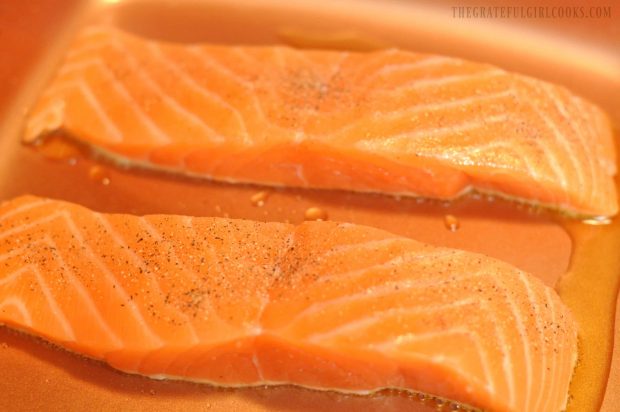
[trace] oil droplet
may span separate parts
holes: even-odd
[[[328,216],[326,212],[322,209],[317,207],[311,207],[307,209],[306,210],[304,214],[305,220],[312,221],[322,221],[327,220]]]
[[[253,206],[258,207],[263,207],[269,195],[269,191],[260,191],[251,196],[250,200]]]
[[[596,216],[586,219],[582,220],[583,223],[589,225],[597,226],[602,225],[606,225],[611,224],[612,220],[612,219],[606,216]]]
[[[448,214],[444,216],[444,223],[447,229],[451,231],[452,232],[454,232],[458,230],[460,226],[460,224],[457,218],[453,215]]]
[[[74,166],[76,165],[78,160],[74,157],[70,157],[67,161],[67,162],[70,166]]]
[[[107,173],[106,169],[98,165],[94,165],[96,166],[92,166],[89,170],[89,177],[93,180],[98,182],[106,186],[110,184],[110,180]]]
[[[417,204],[421,204],[425,203],[426,199],[421,197],[417,197],[419,198],[416,198],[416,202]]]

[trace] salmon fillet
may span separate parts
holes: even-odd
[[[613,176],[616,172],[614,144],[609,122],[602,110],[560,87],[490,66],[452,58],[389,50],[367,53],[297,50],[285,47],[239,47],[208,45],[183,45],[145,40],[109,27],[89,27],[77,37],[59,71],[30,114],[24,138],[27,143],[59,130],[125,165],[138,166],[230,182],[244,182],[265,185],[352,190],[451,199],[473,189],[546,205],[577,215],[615,215],[618,208]]]
[[[298,225],[205,217],[104,215],[74,204],[25,195],[0,205],[0,323],[46,339],[69,350],[100,360],[122,371],[158,378],[182,379],[222,386],[242,386],[292,384],[310,388],[363,394],[387,388],[427,393],[490,411],[558,411],[566,408],[569,383],[577,355],[576,325],[570,313],[553,290],[534,277],[498,260],[469,252],[435,247],[369,227],[333,222],[308,222]]]

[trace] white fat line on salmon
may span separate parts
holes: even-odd
[[[578,162],[573,149],[565,135],[557,127],[556,123],[550,119],[539,106],[531,102],[537,99],[528,99],[526,103],[532,110],[543,122],[555,137],[556,146],[563,149],[567,154],[573,166],[573,170],[577,173],[579,182],[579,187],[585,187],[583,172]],[[543,151],[547,159],[562,187],[567,193],[568,179],[554,154],[555,153],[550,146],[541,142],[540,139],[535,139],[535,143],[539,145],[544,145]],[[540,88],[539,84],[531,79],[524,77],[519,79],[537,90]],[[543,94],[552,101],[556,98],[551,95],[543,87]],[[593,181],[591,186],[596,186]],[[557,104],[555,101],[554,104],[557,109]],[[566,203],[569,199],[563,199]]]
[[[375,92],[380,95],[387,94],[393,94],[394,92],[403,93],[426,88],[443,86],[448,85],[453,85],[465,82],[471,80],[479,80],[501,76],[507,76],[506,72],[500,69],[495,68],[471,74],[464,74],[454,75],[432,78],[415,79],[405,84]]]
[[[482,128],[493,123],[499,123],[507,121],[510,117],[506,114],[490,116],[481,119],[462,122],[456,125],[452,125],[443,127],[434,127],[408,132],[385,136],[370,137],[356,142],[354,147],[364,150],[372,150],[376,149],[378,144],[384,146],[389,143],[396,142],[400,140],[404,140],[411,144],[415,144],[415,140],[419,138],[425,138],[456,134],[467,132]]]
[[[62,216],[63,212],[58,210],[53,213],[39,219],[33,220],[18,226],[13,227],[10,229],[0,232],[0,240],[20,233],[30,229],[37,226],[50,222]],[[17,239],[16,242],[20,242]]]
[[[362,275],[368,271],[384,268],[409,262],[418,262],[433,259],[437,261],[444,258],[453,258],[464,252],[444,249],[443,250],[438,248],[436,252],[421,255],[416,251],[405,252],[404,254],[391,258],[384,262],[360,269],[342,272],[331,272],[329,275],[320,277],[315,283],[317,284],[335,281],[341,281]]]
[[[163,342],[152,333],[139,313],[134,302],[129,300],[128,296],[121,285],[117,282],[111,272],[107,267],[92,251],[71,219],[67,216],[61,214],[64,212],[58,212],[55,217],[59,218],[64,217],[71,234],[75,236],[76,242],[86,246],[80,253],[86,253],[91,261],[102,271],[108,280],[113,285],[112,289],[122,300],[127,302],[138,323],[143,326],[144,330],[150,334],[150,339],[157,340],[161,343]],[[11,251],[0,256],[0,261],[5,260],[18,255],[22,253],[28,249],[40,244],[51,246],[45,239],[31,243],[26,246]],[[40,201],[27,204],[36,206],[46,203],[50,201]],[[40,219],[38,221],[34,221],[35,225],[47,223]],[[0,280],[0,285],[7,281],[7,278]],[[21,206],[19,209],[25,206]]]
[[[122,247],[120,249],[126,253],[133,261],[136,266],[140,267],[144,270],[145,269],[143,260],[139,258],[131,248],[127,244],[123,239],[121,235],[113,228],[106,216],[99,213],[93,213],[93,219],[96,220],[103,229],[103,233],[106,233],[115,243]],[[158,283],[155,279],[154,283],[157,288],[157,290],[161,296],[164,296]]]
[[[571,382],[573,379],[575,372],[575,367],[579,354],[579,349],[571,347],[567,340],[561,340],[558,345],[561,356],[560,360],[562,366],[560,377],[569,374],[572,378],[568,381],[566,381],[565,386],[558,388],[558,396],[560,399],[564,398],[566,402],[565,405],[568,405],[569,399],[566,395],[569,391]],[[560,316],[564,321],[561,327],[568,327],[565,321],[566,317],[566,311],[563,315],[560,311]],[[565,362],[566,355],[568,355],[572,358],[569,362]],[[575,330],[575,342],[578,346],[578,337]],[[552,293],[548,293],[549,296]]]
[[[210,100],[230,111],[239,124],[244,143],[249,145],[252,141],[250,137],[244,120],[237,109],[222,99],[222,97],[199,83],[186,72],[178,67],[174,60],[164,56],[160,46],[154,43],[149,43],[147,48],[155,58],[171,71],[175,74],[175,76],[188,85],[190,89],[199,94],[206,100]]]
[[[163,342],[147,324],[141,313],[138,309],[136,304],[133,300],[129,298],[129,295],[120,283],[116,279],[110,268],[106,264],[93,250],[88,242],[85,241],[81,232],[77,226],[69,216],[66,216],[66,223],[70,233],[74,236],[77,243],[83,246],[81,253],[85,253],[91,262],[103,273],[106,280],[112,285],[112,289],[119,297],[129,309],[137,323],[141,326],[146,336],[160,346]]]
[[[237,57],[245,62],[249,67],[256,66],[261,66],[262,62],[258,61],[250,56],[248,52],[242,47],[237,46],[229,48]],[[256,89],[254,84],[250,82],[251,85],[252,95],[254,97],[255,105],[257,111],[261,116],[265,122],[269,124],[270,126],[274,126],[273,123],[269,123],[266,116],[265,116],[261,101],[256,97]],[[273,94],[273,90],[269,89],[266,91]]]
[[[6,261],[25,253],[26,252],[35,248],[39,245],[43,245],[50,246],[43,240],[38,240],[30,242],[24,242],[26,245],[18,248],[14,248],[8,252],[0,255],[0,262]],[[0,279],[0,285],[2,285],[5,279]],[[23,242],[15,242],[20,244]]]
[[[526,339],[526,331],[524,321],[523,319],[528,317],[526,316],[522,316],[518,306],[515,301],[510,292],[510,288],[506,286],[501,277],[497,277],[496,280],[502,288],[505,295],[505,300],[510,308],[514,318],[520,339],[522,343],[521,348],[523,348],[524,356],[524,362],[526,370],[526,377],[525,381],[526,389],[525,406],[530,404],[531,391],[533,382],[532,371],[532,359],[529,339]],[[518,277],[517,280],[522,281]]]
[[[203,66],[203,67],[212,69],[217,71],[221,74],[250,91],[254,91],[254,84],[251,82],[244,79],[239,75],[235,73],[228,67],[215,60],[209,55],[202,53],[204,46],[188,46],[185,50],[199,60]]]
[[[516,92],[511,88],[499,92],[483,96],[474,93],[459,99],[445,99],[430,103],[415,104],[395,111],[380,111],[373,113],[372,120],[383,122],[386,120],[401,120],[401,118],[409,114],[423,113],[427,111],[440,110],[445,107],[457,107],[462,104],[470,104],[479,101],[490,101],[516,95]],[[328,135],[332,138],[336,138],[339,136],[348,134],[352,130],[359,128],[359,126],[366,123],[368,119],[359,119],[350,124],[333,129]]]
[[[155,274],[151,272],[144,262],[128,245],[121,234],[113,227],[106,215],[95,213],[92,215],[99,223],[104,228],[104,232],[117,244],[122,247],[120,249],[132,260],[134,265],[140,268],[145,277],[148,277],[151,281],[152,290],[165,300],[165,295],[160,283]],[[182,312],[177,308],[173,308],[185,322],[186,324],[191,325],[189,318],[189,316]]]
[[[558,346],[562,354],[562,362],[567,355],[571,356],[569,362],[563,362],[564,372],[562,376],[569,374],[572,378],[570,380],[565,382],[565,386],[559,390],[559,394],[560,398],[564,398],[568,403],[568,398],[564,396],[569,390],[570,385],[575,373],[575,367],[580,352],[578,347],[579,343],[578,330],[579,324],[573,325],[569,326],[575,326],[573,333],[574,340],[570,341],[569,339],[561,340]],[[570,315],[569,309],[560,307],[560,314],[561,328],[567,328],[569,325],[568,319]],[[561,302],[560,297],[554,292],[556,291],[547,290],[547,295],[549,295],[550,300],[553,300],[551,296],[555,297],[555,302]]]
[[[513,361],[509,351],[510,346],[507,340],[506,323],[503,319],[498,318],[496,309],[491,308],[488,302],[482,299],[480,302],[482,310],[486,312],[490,318],[494,329],[494,333],[498,341],[502,354],[502,368],[509,393],[508,404],[514,406],[516,401],[515,375]],[[497,290],[498,283],[496,273],[485,273],[491,284],[494,290]],[[498,298],[502,296],[497,293]],[[509,300],[507,296],[505,300]]]
[[[0,304],[0,312],[4,312],[6,307],[14,307],[19,313],[23,321],[26,326],[31,327],[33,324],[31,315],[24,303],[24,301],[16,296],[11,296],[13,297],[5,298]]]
[[[617,171],[617,163],[615,157],[615,151],[613,147],[605,148],[600,145],[597,139],[597,132],[594,128],[594,122],[584,121],[583,117],[587,114],[593,115],[593,106],[577,96],[570,96],[571,106],[575,106],[576,112],[580,115],[577,117],[580,121],[580,125],[586,127],[591,138],[585,141],[589,142],[588,147],[592,147],[598,153],[594,157],[604,169],[606,173],[613,176]]]
[[[265,381],[265,380],[256,351],[255,350],[252,356],[252,362],[254,366],[256,369],[258,378],[261,383]]]
[[[142,64],[134,57],[132,53],[128,52],[123,43],[114,38],[110,43],[117,51],[123,55],[132,70],[137,73],[141,73],[140,80],[145,85],[157,94],[167,106],[186,119],[195,126],[203,131],[205,136],[216,142],[221,142],[226,140],[207,125],[203,120],[177,100],[161,89],[161,88],[149,73],[149,64]]]
[[[383,111],[377,111],[372,114],[378,120],[396,120],[412,114],[422,113],[447,109],[455,108],[476,103],[487,102],[515,96],[515,89],[509,88],[496,93],[492,93],[485,95],[478,95],[476,94],[457,99],[453,99],[430,103],[423,103],[401,108],[397,110]]]
[[[562,133],[564,146],[568,152],[570,158],[574,168],[577,173],[579,181],[579,187],[582,188],[589,186],[593,189],[596,187],[596,183],[593,160],[597,157],[591,151],[590,145],[585,144],[585,140],[583,135],[575,129],[574,124],[567,112],[557,93],[557,89],[543,83],[541,86],[545,94],[551,101],[561,117],[561,123],[554,122],[554,127],[557,131],[557,126],[566,125],[575,137],[575,139],[567,139],[565,133]],[[583,153],[587,153],[586,160],[588,163],[590,175],[589,185],[586,184],[587,181],[584,170],[577,160],[576,149],[580,150]],[[580,148],[575,148],[573,144],[576,140]],[[594,194],[589,192],[588,197]]]
[[[24,212],[31,211],[31,210],[44,205],[48,204],[53,201],[49,199],[36,199],[35,201],[31,201],[23,204],[17,207],[12,208],[7,212],[0,214],[0,228],[2,223],[12,217]]]
[[[380,68],[374,73],[371,74],[364,78],[363,84],[367,84],[384,75],[392,75],[401,72],[412,71],[421,68],[426,68],[440,66],[447,64],[459,66],[463,64],[463,60],[448,57],[438,56],[430,56],[414,62],[406,63],[393,63],[385,65]]]
[[[281,130],[286,130],[285,128],[268,121],[268,120],[261,103],[257,96],[255,85],[251,82],[244,79],[239,75],[235,73],[228,67],[220,63],[211,57],[201,52],[202,48],[198,46],[189,46],[186,50],[199,60],[203,67],[215,70],[224,76],[229,78],[233,81],[245,88],[248,93],[246,95],[251,101],[256,114],[260,119],[271,127],[275,127]]]
[[[213,265],[216,269],[219,275],[223,278],[225,278],[225,276],[221,261],[218,259],[218,255],[212,244],[208,242],[202,243],[205,245],[207,250],[210,254],[212,259]],[[196,231],[193,224],[193,218],[185,215],[182,219],[185,229],[191,237],[196,237]]]
[[[194,281],[199,282],[200,277],[194,270],[189,268],[178,256],[172,242],[165,240],[159,231],[145,218],[138,218],[140,223],[150,235],[152,237],[157,241],[168,245],[169,247],[168,252],[172,258],[183,271],[191,276]],[[190,330],[191,338],[194,344],[200,342],[199,338],[193,323],[189,321],[189,317],[178,308],[175,308],[178,314],[187,319],[187,324]],[[226,324],[226,323],[217,313],[210,300],[206,299],[207,302],[212,313],[216,314],[221,321]]]
[[[559,201],[564,203],[568,203],[568,181],[567,176],[558,159],[557,154],[557,150],[553,150],[559,146],[557,145],[553,146],[545,139],[536,138],[530,140],[541,149],[541,152],[546,160],[547,165],[549,166],[554,174],[554,181],[559,182],[564,192],[564,198]],[[548,117],[544,115],[534,106],[528,103],[526,106],[528,107],[543,120],[547,127],[549,129],[553,132],[553,126],[550,125]],[[576,165],[571,161],[574,167]]]
[[[521,150],[517,150],[520,145],[511,144],[509,146],[507,140],[498,140],[498,141],[490,143],[484,146],[480,146],[468,148],[463,148],[464,152],[468,151],[474,153],[478,153],[486,150],[490,150],[503,147],[506,150],[515,154],[523,163],[527,171],[528,175],[536,179],[540,176],[536,168],[532,166],[527,155]],[[357,142],[367,146],[369,150],[375,150],[372,148],[381,144],[374,139]],[[501,117],[498,119],[490,119],[495,122],[504,121],[518,125],[517,119],[511,117],[509,118]],[[420,153],[421,156],[426,156],[436,158],[442,158],[449,155],[438,155],[433,153],[429,154]],[[512,200],[514,198],[496,193],[495,194],[505,197]],[[545,148],[540,148],[546,153],[549,149],[546,145]],[[470,191],[472,188],[464,188],[463,193]],[[540,147],[541,143],[536,139],[535,144]],[[463,162],[464,166],[471,164]],[[401,136],[401,138],[407,138],[406,134],[405,136]],[[448,126],[446,129],[450,129]]]
[[[539,309],[539,303],[537,299],[522,272],[519,272],[518,275],[524,286],[529,303],[534,311],[534,321],[536,325],[535,329],[537,330],[539,339],[539,348],[538,353],[541,358],[541,366],[540,364],[541,376],[540,381],[545,383],[547,353],[543,351],[546,349],[543,325],[541,322],[541,315]],[[543,409],[539,409],[540,398],[540,393],[532,410],[545,410]],[[525,406],[529,408],[529,404]]]
[[[374,250],[382,247],[386,247],[398,242],[409,243],[409,239],[399,236],[397,237],[391,237],[380,239],[344,244],[339,244],[336,246],[332,247],[317,257],[317,260],[321,260],[335,256],[341,256],[348,251],[360,249],[365,250]]]
[[[322,239],[327,243],[332,240],[332,236],[337,233],[338,229],[351,229],[355,230],[357,226],[347,223],[339,223],[338,225],[333,227]],[[311,262],[311,259],[306,259],[301,265],[297,267],[296,274],[303,273],[304,269],[306,269]],[[317,256],[314,258],[318,261],[322,260],[325,256],[325,253],[329,253],[329,251]],[[280,269],[279,264],[275,266],[278,272],[280,274]],[[289,250],[291,245],[289,240],[287,239],[287,243]]]
[[[51,89],[54,93],[59,92],[66,92],[72,89],[76,89],[84,98],[88,106],[90,106],[101,123],[107,132],[107,136],[111,141],[118,142],[123,141],[124,137],[117,125],[110,117],[104,108],[100,104],[89,85],[81,78],[78,80],[73,80],[64,82],[60,85]],[[56,100],[48,104],[45,110],[38,114],[41,118],[34,118],[30,120],[31,128],[42,130],[33,134],[40,134],[43,129],[48,129],[49,132],[59,128],[63,122],[65,103],[63,100]],[[44,127],[36,126],[37,122],[44,122],[48,123]],[[57,120],[49,121],[49,117],[50,113],[54,115]],[[32,126],[33,122],[36,125]]]
[[[247,89],[246,97],[250,99],[257,116],[267,125],[274,127],[280,130],[289,130],[285,128],[268,121],[268,120],[261,103],[257,96],[255,85],[251,82],[244,79],[239,75],[233,72],[227,67],[221,64],[212,58],[204,54],[200,53],[201,48],[196,46],[197,47],[188,47],[187,51],[189,52],[197,58],[205,68],[211,68]]]
[[[101,59],[97,57],[84,62],[67,65],[63,68],[69,73],[73,71],[79,71],[84,70],[88,67],[93,67],[101,71],[102,75],[108,80],[108,85],[112,87],[106,91],[113,90],[127,103],[127,107],[132,110],[138,119],[150,133],[149,137],[153,138],[155,141],[164,143],[172,141],[170,136],[156,125],[150,117],[146,115],[129,92],[126,86],[118,79],[115,76],[109,68]],[[54,91],[58,89],[61,90],[68,83],[70,87],[75,80],[63,81],[61,75],[58,81],[52,85]]]
[[[473,105],[479,103],[487,103],[507,98],[514,97],[516,93],[514,89],[511,88],[485,95],[474,94],[458,99],[441,100],[437,102],[415,104],[407,107],[403,107],[396,110],[378,110],[373,112],[369,117],[355,120],[353,123],[333,129],[330,135],[341,135],[349,132],[354,129],[366,124],[370,119],[379,123],[384,123],[387,121],[395,121],[407,120],[407,117],[423,113],[426,117],[429,112],[453,109],[468,105]],[[498,107],[497,109],[500,113],[505,111],[505,108]],[[301,111],[298,113],[305,113],[305,111]],[[411,120],[417,119],[415,117]]]
[[[111,328],[104,318],[99,308],[94,304],[92,299],[89,294],[87,289],[82,281],[80,281],[72,266],[66,264],[66,263],[60,252],[61,249],[55,241],[46,235],[47,238],[54,253],[55,261],[58,265],[60,270],[66,274],[69,279],[69,284],[74,287],[74,288],[84,303],[84,307],[88,308],[95,319],[102,329],[108,336],[114,346],[119,348],[123,346],[123,342]],[[62,211],[61,216],[69,227],[69,222],[73,223],[67,211]]]
[[[615,175],[615,162],[607,162],[609,153],[605,153],[605,150],[600,150],[598,144],[596,144],[598,137],[593,127],[593,122],[584,121],[583,117],[586,112],[579,102],[569,95],[567,104],[572,115],[574,119],[578,119],[581,130],[579,133],[582,139],[582,143],[588,152],[587,159],[590,166],[592,179],[592,186],[589,194],[590,198],[597,199],[601,199],[601,191],[597,191],[601,181],[605,179],[608,175]],[[575,125],[571,122],[571,128],[577,132]],[[609,167],[609,163],[613,164],[613,167]],[[561,107],[564,109],[565,107],[562,103]]]
[[[356,73],[363,73],[367,70],[378,64],[380,68],[393,63],[386,63],[386,59],[389,62],[391,58],[402,56],[402,50],[394,48],[390,48],[390,49],[372,52],[367,53],[367,58],[362,61],[361,64],[356,64]],[[411,57],[417,58],[416,62],[422,61],[436,56],[426,56],[414,55]],[[377,70],[376,68],[373,70]]]
[[[405,292],[409,289],[414,288],[422,288],[426,289],[448,283],[444,281],[427,280],[422,282],[417,282],[414,284],[410,281],[402,281],[390,282],[377,286],[372,286],[364,292],[351,295],[343,296],[320,303],[315,303],[306,308],[287,324],[285,328],[293,328],[297,323],[301,322],[306,318],[330,307],[348,303],[355,299],[360,300],[370,299]],[[509,402],[514,404],[515,398],[514,375],[512,360],[507,352],[508,345],[506,338],[506,331],[502,328],[501,333],[498,329],[498,325],[503,324],[495,315],[495,311],[490,309],[486,301],[479,301],[481,310],[488,314],[492,321],[495,336],[500,344],[502,355],[502,367],[509,394]],[[496,285],[495,276],[482,272],[478,272],[473,275],[460,276],[454,279],[448,280],[452,284],[478,277],[486,277],[492,284]]]
[[[117,128],[116,124],[112,121],[104,108],[99,103],[98,99],[94,95],[90,87],[85,83],[83,79],[80,79],[77,83],[77,87],[80,92],[94,111],[106,130],[108,135],[112,140],[117,142],[122,141],[124,137],[122,132]]]
[[[478,334],[461,326],[450,329],[418,334],[410,334],[397,337],[396,342],[382,343],[371,346],[381,351],[399,351],[393,346],[412,344],[438,338],[452,337],[456,335],[463,336],[473,344],[481,366],[484,372],[485,378],[481,379],[472,375],[471,372],[468,373],[463,370],[462,363],[456,358],[444,356],[443,362],[448,361],[447,363],[459,365],[455,368],[461,375],[485,388],[491,396],[496,393],[493,379],[491,377],[488,355],[481,342],[482,340]]]
[[[246,89],[248,93],[244,96],[250,99],[257,116],[267,125],[282,130],[291,130],[273,123],[268,120],[261,103],[257,96],[255,85],[251,82],[244,79],[239,75],[235,73],[229,68],[218,62],[214,59],[201,52],[203,48],[199,46],[188,46],[186,50],[197,59],[198,59],[203,67],[215,70],[224,76],[229,78]],[[244,60],[250,59],[235,47],[232,51],[238,56],[243,56]]]
[[[538,104],[534,103],[537,99],[530,99],[527,104],[530,106],[533,111],[543,122],[549,131],[554,135],[556,144],[555,147],[562,149],[566,152],[573,167],[572,168],[577,174],[579,187],[584,187],[583,184],[584,180],[581,172],[581,168],[579,164],[576,160],[575,154],[565,135],[557,127],[554,121],[542,110]],[[552,161],[550,163],[556,172],[561,184],[562,188],[566,191],[568,187],[568,179],[566,174],[557,160],[557,156],[551,156]],[[545,150],[545,154],[553,153],[556,151],[549,150]],[[537,142],[542,139],[536,139]]]
[[[553,395],[562,396],[558,391],[558,394],[549,393],[545,394],[542,390],[536,405],[537,409],[541,400],[544,402],[538,410],[544,411],[548,410],[548,405],[551,400],[556,403],[553,399]],[[552,325],[555,325],[557,321],[556,316],[555,309],[553,303],[550,299],[550,297],[548,289],[545,289],[545,301],[544,305],[548,308],[551,316]],[[552,365],[548,367],[552,374],[551,380],[547,386],[550,388],[556,387],[555,381],[557,380],[556,359],[558,356],[562,356],[559,352],[557,356],[553,356],[553,352],[551,355]],[[552,333],[552,339],[551,346],[553,350],[557,350],[558,345],[556,333]]]
[[[307,341],[320,346],[329,345],[329,341],[340,337],[347,336],[350,338],[353,333],[359,333],[363,330],[370,328],[379,324],[387,317],[420,314],[430,314],[436,312],[444,312],[450,310],[456,310],[465,306],[476,306],[480,303],[474,299],[469,298],[447,304],[443,304],[428,306],[417,308],[392,308],[374,312],[372,316],[359,319],[325,332],[312,334],[306,337]],[[407,341],[411,342],[425,340],[433,337],[437,335],[448,334],[453,330],[458,330],[468,337],[475,346],[484,374],[484,379],[481,383],[491,394],[495,393],[495,389],[494,382],[491,375],[487,351],[482,347],[481,340],[477,333],[459,326],[455,328],[441,331],[421,334],[410,334],[413,335],[402,339],[400,343],[396,343],[393,339],[388,340],[387,343],[368,343],[369,348],[377,351],[383,353],[395,350],[395,345],[397,346]]]
[[[404,280],[387,282],[377,285],[373,285],[366,288],[361,292],[347,295],[343,295],[327,300],[310,304],[300,312],[284,326],[279,329],[286,329],[291,328],[305,319],[332,307],[359,301],[372,300],[381,297],[385,297],[401,293],[414,289],[431,289],[434,287],[439,287],[483,276],[479,273],[472,275],[467,275],[443,280],[431,279],[423,281],[418,281]],[[368,272],[368,269],[363,272]]]
[[[467,146],[459,148],[462,158],[458,163],[467,166],[476,166],[476,161],[467,158],[467,155],[480,155],[486,153],[492,156],[497,156],[493,151],[498,150],[506,154],[511,154],[523,164],[527,175],[538,181],[540,176],[537,170],[530,161],[528,156],[524,153],[524,147],[511,140],[505,139],[499,139],[483,145],[467,147]],[[450,154],[442,153],[437,154],[421,154],[438,159],[451,159]],[[498,169],[512,170],[513,165],[497,165],[493,165]],[[471,189],[466,190],[470,191]]]
[[[65,314],[59,306],[42,274],[37,267],[31,264],[27,264],[16,271],[8,274],[4,279],[0,280],[0,285],[8,284],[19,279],[26,274],[30,273],[34,274],[38,284],[49,306],[51,313],[57,320],[66,336],[60,338],[67,341],[76,341],[76,336],[72,327]],[[46,235],[44,243],[51,245],[48,237]]]
[[[425,306],[403,307],[392,307],[385,309],[372,311],[372,316],[363,316],[354,320],[337,326],[326,331],[313,333],[306,336],[306,340],[314,344],[321,344],[334,339],[345,336],[350,339],[352,334],[356,332],[360,333],[364,330],[371,328],[382,323],[388,317],[400,317],[410,315],[429,315],[436,312],[444,312],[450,310],[456,310],[465,306],[478,306],[480,302],[472,297],[459,300],[448,303]],[[368,345],[382,351],[392,349],[396,342],[391,338],[383,342],[375,343],[369,343]],[[388,346],[380,346],[384,344]]]

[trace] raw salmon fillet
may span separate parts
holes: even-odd
[[[298,225],[206,217],[103,215],[70,203],[26,196],[0,204],[0,323],[40,336],[67,349],[103,361],[122,371],[158,378],[181,379],[227,386],[292,384],[310,388],[365,394],[385,388],[419,391],[491,411],[559,411],[566,407],[568,387],[577,355],[576,323],[555,292],[536,278],[498,260],[469,252],[435,247],[369,227],[333,222],[308,222]]]
[[[619,208],[612,177],[616,172],[614,144],[609,121],[600,109],[563,88],[483,64],[458,59],[391,50],[367,53],[297,50],[285,47],[239,47],[208,45],[183,45],[151,41],[109,27],[89,27],[78,36],[55,77],[30,114],[24,137],[28,143],[59,130],[121,163],[226,181],[267,185],[354,190],[452,199],[472,189],[550,206],[577,215],[614,215]]]

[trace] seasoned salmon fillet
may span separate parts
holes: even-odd
[[[500,261],[478,254],[432,246],[369,227],[333,222],[308,222],[298,225],[217,218],[164,215],[139,216],[97,213],[74,204],[26,195],[0,204],[0,323],[43,338],[69,350],[104,362],[121,371],[157,378],[181,379],[221,386],[243,386],[291,384],[315,389],[364,394],[388,388],[427,393],[489,411],[561,411],[567,404],[568,387],[577,356],[577,328],[572,316],[553,290],[534,277]]]
[[[111,27],[86,28],[75,40],[57,73],[32,110],[25,129],[24,141],[32,142],[57,132],[70,136],[124,165],[149,168],[229,182],[243,182],[263,185],[334,189],[453,199],[473,189],[549,206],[575,215],[608,216],[616,214],[618,207],[613,177],[617,170],[611,127],[603,111],[564,88],[490,66],[452,58],[392,50],[365,53],[297,50],[285,47],[238,47],[203,44],[185,45],[146,40]]]

